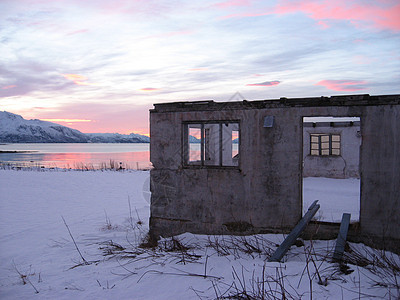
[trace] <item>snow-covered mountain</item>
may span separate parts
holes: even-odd
[[[33,120],[25,120],[22,116],[4,111],[5,112],[0,112],[0,142],[13,143],[83,143],[88,142],[88,137],[84,134],[77,130],[73,129],[54,123],[35,119]]]
[[[201,141],[202,140],[198,139],[195,137],[191,135],[189,135],[189,143],[200,143]]]
[[[25,120],[22,116],[7,112],[0,112],[0,142],[5,143],[86,143],[90,142],[97,143],[144,143],[149,142],[149,137],[136,134],[124,135],[116,133],[96,133],[86,134],[74,129],[54,123],[35,119],[33,120]]]
[[[86,135],[89,139],[90,142],[95,143],[148,143],[150,142],[150,138],[146,136],[138,134],[132,133],[128,135],[116,133],[87,133]]]

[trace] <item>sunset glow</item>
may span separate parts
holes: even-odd
[[[75,119],[42,119],[43,121],[56,122],[65,122],[69,123],[86,122],[92,122],[91,120]]]
[[[118,0],[114,1],[42,0],[1,0],[0,5],[1,58],[0,71],[0,109],[21,115],[27,119],[41,119],[62,124],[86,132],[149,133],[149,111],[155,103],[197,100],[231,101],[237,93],[249,100],[328,96],[346,94],[398,94],[400,84],[400,4],[398,0],[355,1],[337,0],[281,0],[263,1],[247,0],[161,1]]]
[[[87,78],[84,76],[76,74],[62,74],[63,77],[69,80],[70,80],[77,85],[91,85],[87,82]]]
[[[10,85],[6,86],[0,88],[4,90],[14,88],[17,86],[15,85]]]
[[[139,89],[142,91],[157,91],[160,89],[156,88],[152,88],[148,87],[150,88],[145,88]]]

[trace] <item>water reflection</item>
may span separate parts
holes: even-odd
[[[80,144],[77,148],[70,144],[65,144],[58,147],[54,145],[47,146],[43,145],[36,145],[31,144],[27,145],[25,149],[20,145],[15,144],[18,151],[32,150],[36,152],[0,153],[0,163],[6,164],[9,163],[20,166],[37,167],[48,167],[88,169],[118,168],[120,167],[130,169],[149,169],[151,165],[149,156],[148,145],[124,145],[116,144],[104,146],[105,145],[86,145],[84,150]],[[7,145],[9,149],[4,149],[0,148],[3,151],[16,151],[9,145]],[[42,151],[44,149],[53,151],[51,152]],[[129,148],[130,152],[118,152],[121,151],[127,151]],[[101,151],[110,151],[108,152],[99,152]],[[83,152],[75,152],[80,150]]]

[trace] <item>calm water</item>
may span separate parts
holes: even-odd
[[[141,143],[112,144],[90,143],[61,143],[37,144],[31,143],[29,144],[10,144],[0,145],[0,151],[31,151],[24,153],[0,153],[0,163],[9,163],[17,165],[34,167],[38,166],[66,168],[80,168],[84,167],[93,168],[108,168],[112,165],[119,167],[120,165],[125,168],[136,169],[146,169],[152,167],[149,158],[149,143]]]

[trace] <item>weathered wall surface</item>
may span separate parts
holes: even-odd
[[[361,135],[359,121],[354,125],[349,125],[351,122],[342,122],[332,126],[327,123],[316,123],[315,127],[311,126],[304,126],[312,124],[303,124],[303,177],[317,177],[340,178],[359,178],[359,160],[361,141]],[[320,156],[310,155],[310,133],[322,133],[339,134],[341,137],[341,154],[338,156]]]
[[[400,239],[400,126],[400,105],[391,106],[389,105],[365,109],[362,120],[363,142],[361,154],[361,184],[360,223],[363,234],[374,236],[378,236],[386,239],[393,238]]]
[[[267,111],[251,110],[203,112],[151,113],[151,158],[154,168],[151,172],[152,188],[151,222],[157,232],[167,232],[180,233],[186,231],[206,233],[223,233],[237,225],[242,232],[260,231],[266,228],[291,228],[301,216],[301,200],[299,186],[293,186],[291,182],[297,182],[301,176],[301,147],[301,129],[288,125],[295,121],[285,122],[292,119],[291,111],[282,111],[282,116],[273,128],[263,128],[263,121]],[[216,168],[182,167],[182,122],[193,120],[240,120],[241,139],[240,146],[240,168]],[[286,151],[291,142],[298,147],[290,146],[291,151]]]
[[[400,147],[399,135],[400,121],[400,95],[368,97],[361,95],[356,96],[316,99],[289,99],[269,101],[221,103],[177,103],[157,105],[150,115],[151,153],[150,158],[155,168],[151,171],[151,211],[150,228],[153,235],[167,236],[189,231],[194,233],[217,234],[222,233],[287,232],[300,220],[302,208],[302,178],[303,142],[302,131],[303,117],[322,116],[353,117],[361,117],[362,143],[360,157],[361,197],[360,232],[362,236],[376,237],[384,235],[389,238],[400,240],[400,207],[399,203],[400,187],[400,163],[399,159]],[[208,120],[238,120],[240,124],[240,160],[238,168],[183,166],[182,129],[182,121],[206,121]],[[265,116],[274,116],[274,125],[270,128],[264,128],[263,124]]]

